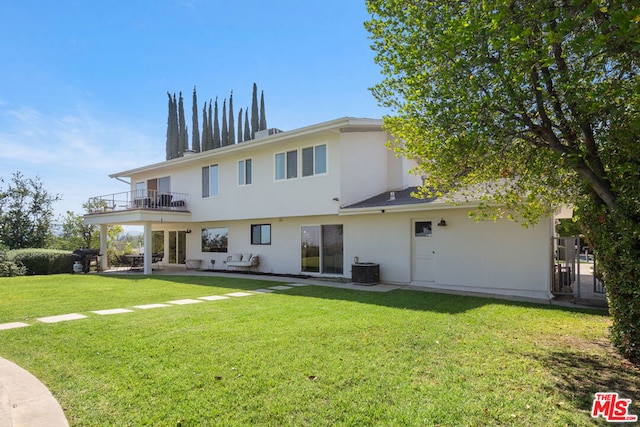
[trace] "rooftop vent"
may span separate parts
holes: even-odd
[[[391,191],[389,195],[389,201],[394,201],[396,199],[395,195],[395,191]]]
[[[255,139],[259,139],[262,138],[279,133],[283,132],[282,131],[276,128],[269,128],[271,129],[259,130],[261,131],[256,131],[255,135]]]

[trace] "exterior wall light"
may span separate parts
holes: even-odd
[[[447,224],[445,220],[443,219],[445,218],[441,218],[440,222],[436,225],[439,226],[447,226]]]

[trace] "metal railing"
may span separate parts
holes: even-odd
[[[89,199],[89,205],[88,214],[94,214],[107,213],[117,211],[140,210],[179,211],[187,211],[187,193],[163,192],[155,190],[135,190],[137,191],[124,192],[94,197]]]

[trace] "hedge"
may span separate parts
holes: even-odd
[[[7,252],[7,260],[23,264],[27,270],[26,275],[45,275],[67,273],[73,272],[73,266],[75,259],[70,251],[46,249],[21,249],[17,250],[12,250]]]

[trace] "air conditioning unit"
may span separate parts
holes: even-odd
[[[271,128],[263,130],[257,131],[256,131],[255,135],[255,139],[263,138],[272,135],[279,133],[283,132],[282,131],[276,128]]]

